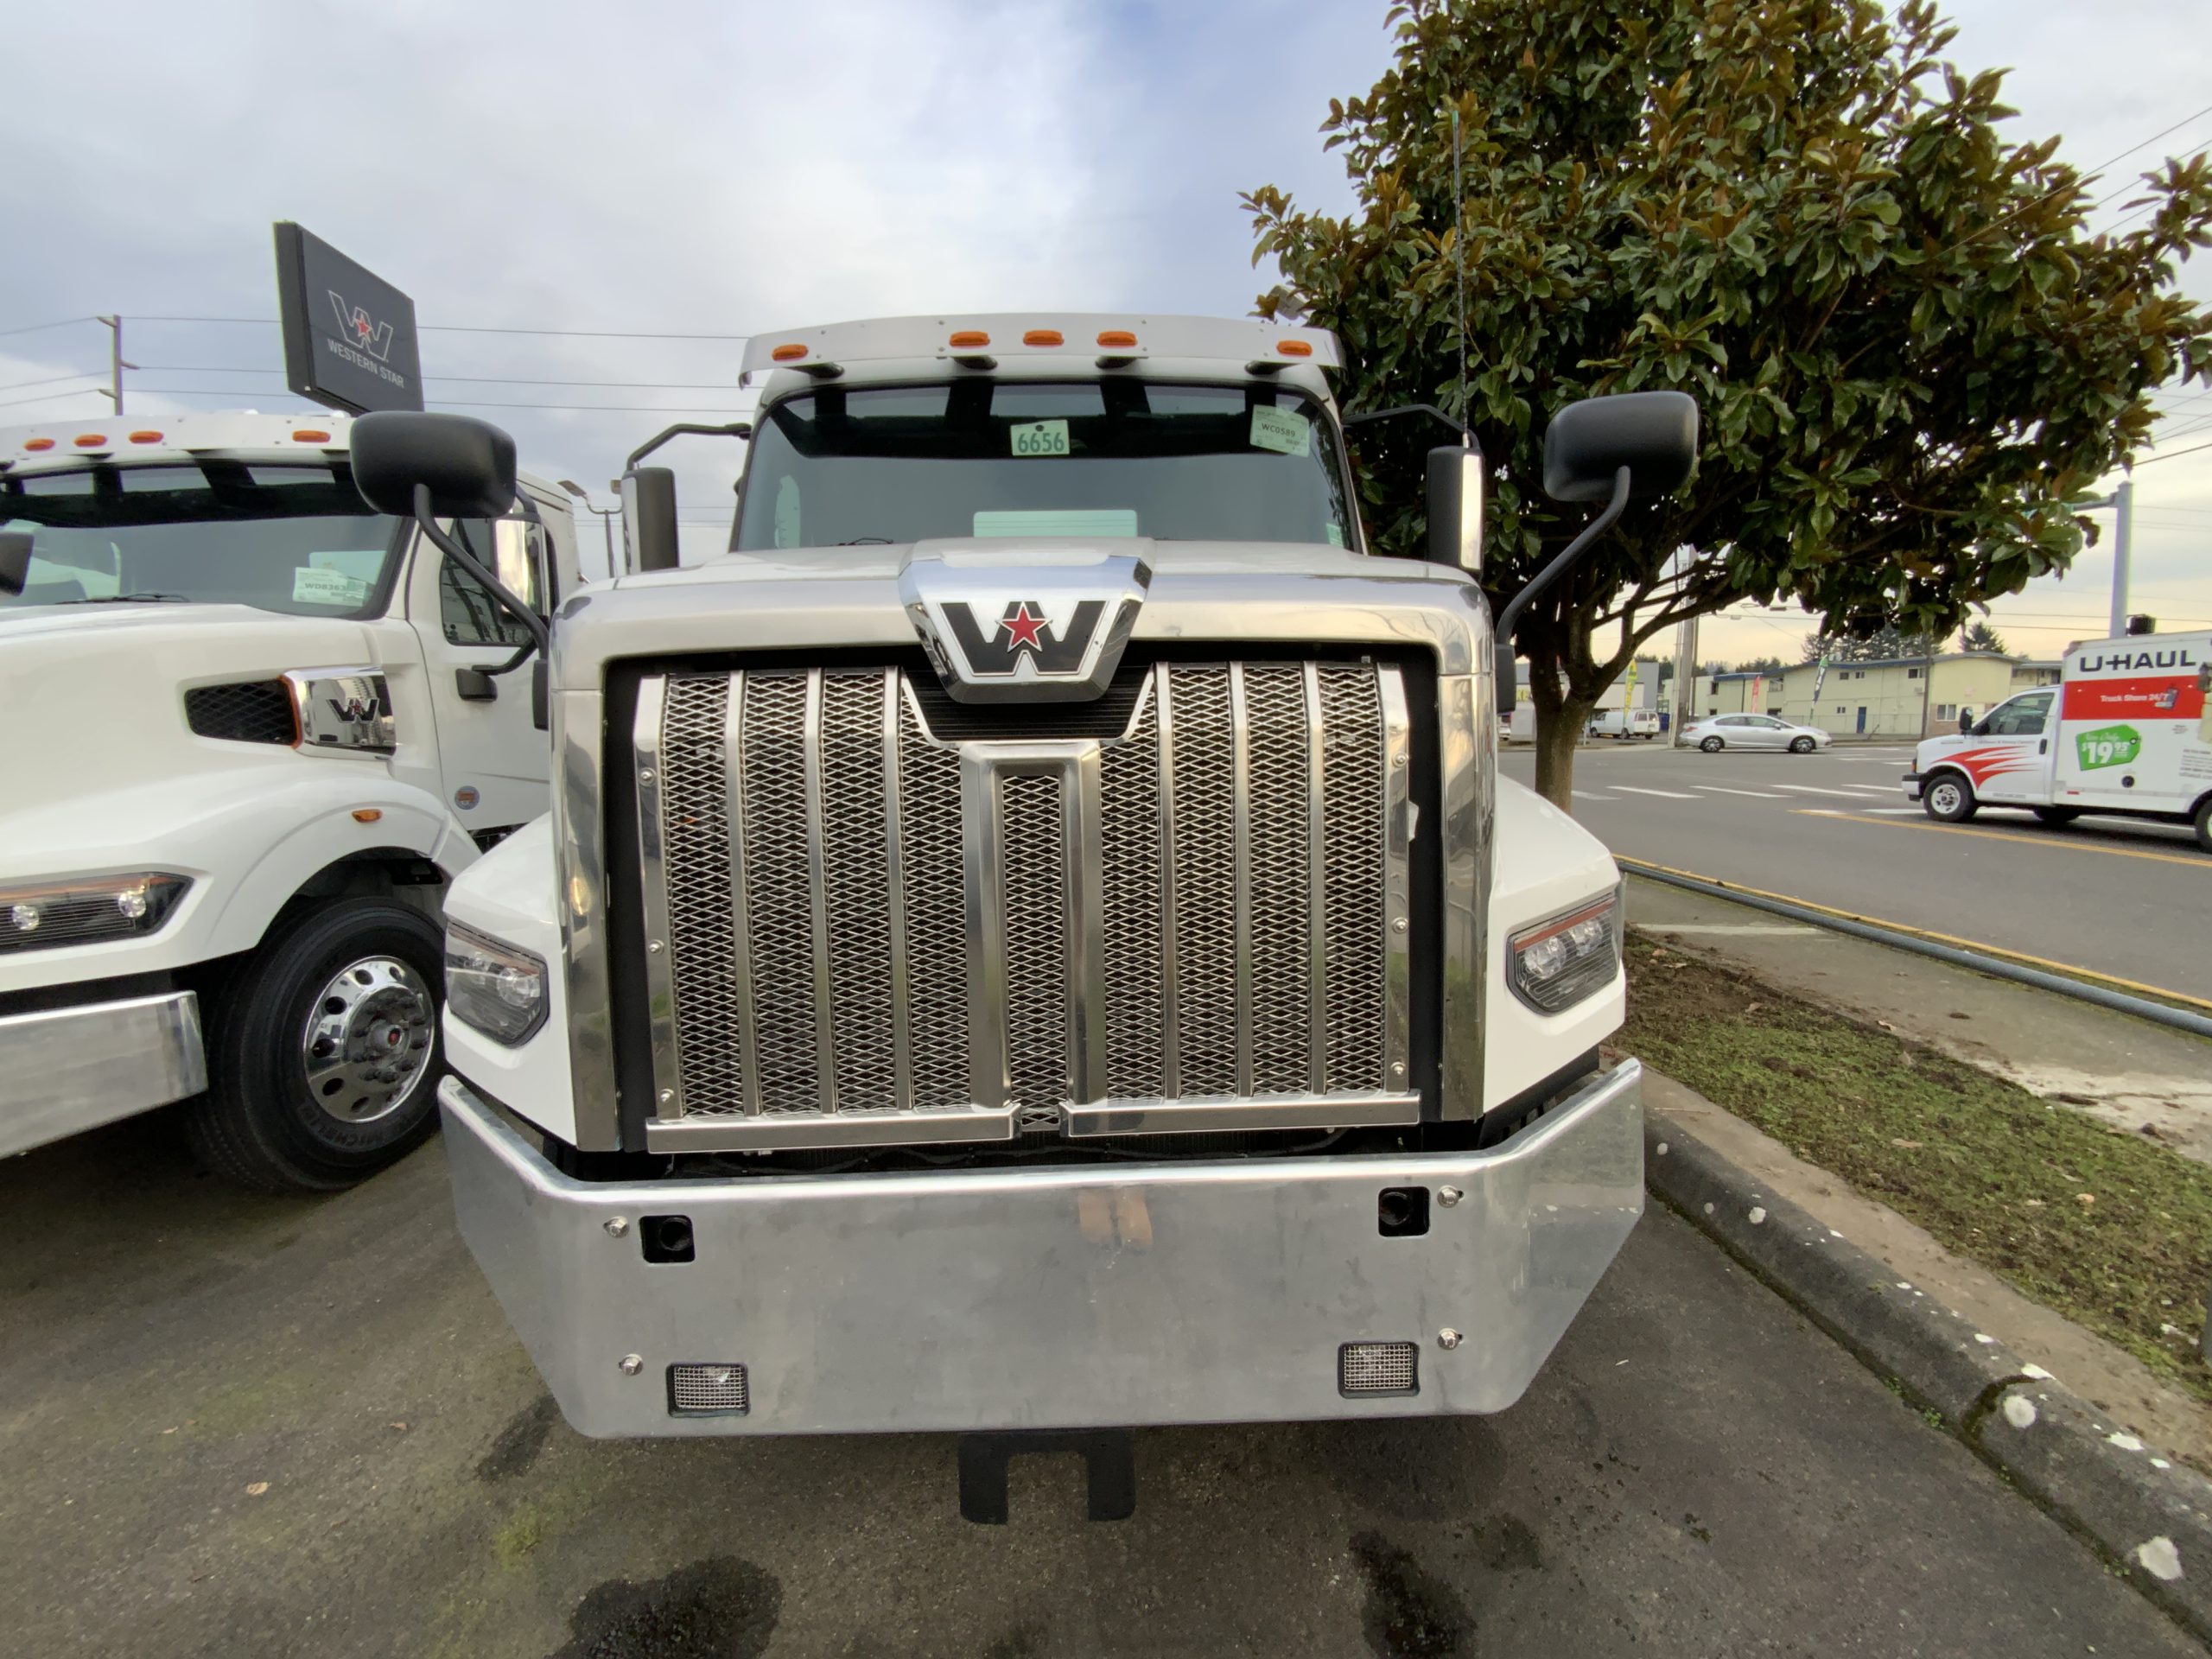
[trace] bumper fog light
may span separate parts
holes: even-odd
[[[158,930],[191,884],[187,877],[161,873],[137,873],[0,888],[0,953],[105,942],[150,934]]]

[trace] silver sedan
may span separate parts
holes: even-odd
[[[1730,748],[1784,751],[1806,754],[1830,745],[1830,734],[1814,727],[1794,724],[1768,715],[1746,713],[1711,715],[1694,720],[1684,731],[1685,741],[1708,753]]]

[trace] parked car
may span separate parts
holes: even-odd
[[[1726,748],[1783,750],[1796,753],[1808,753],[1830,745],[1830,734],[1817,728],[1796,724],[1762,714],[1729,714],[1694,719],[1685,730],[1685,740],[1707,753],[1716,753]]]

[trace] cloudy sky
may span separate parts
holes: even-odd
[[[834,0],[832,4],[698,4],[204,3],[23,8],[11,14],[0,166],[0,425],[100,414],[108,334],[88,314],[124,316],[132,411],[302,407],[283,390],[269,226],[293,218],[414,295],[432,400],[499,421],[515,432],[530,470],[602,490],[630,447],[670,420],[733,415],[739,336],[853,315],[1033,308],[1243,314],[1270,274],[1253,271],[1237,191],[1269,181],[1318,207],[1349,205],[1340,165],[1314,134],[1329,98],[1365,90],[1389,60],[1382,0]],[[2111,178],[2212,141],[2212,42],[2197,0],[2101,0],[2088,29],[2077,0],[1953,0],[1962,66],[2007,66],[2021,134],[2056,132],[2085,168],[2126,153]],[[2170,626],[2212,625],[2212,450],[2145,467],[2139,474],[2135,601]],[[2050,651],[2102,629],[2111,563],[2101,549],[1996,611],[2014,648]],[[697,439],[676,447],[690,558],[717,546],[739,450]],[[1708,621],[1705,656],[1796,655],[1802,617]],[[2167,453],[2212,440],[2212,397],[2177,408]],[[2189,290],[2212,298],[2210,256],[2189,272]]]

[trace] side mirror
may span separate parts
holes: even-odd
[[[1630,470],[1630,499],[1654,499],[1672,494],[1687,482],[1694,468],[1699,441],[1699,412],[1695,401],[1681,391],[1649,391],[1610,395],[1581,400],[1562,409],[1552,420],[1545,438],[1543,486],[1547,495],[1563,502],[1604,502],[1611,496],[1617,471],[1624,467]]]
[[[532,718],[535,729],[542,732],[550,730],[550,676],[548,662],[544,656],[540,655],[532,662],[531,688]]]
[[[416,486],[429,488],[431,516],[444,518],[499,518],[511,511],[516,497],[516,445],[502,429],[469,416],[388,410],[363,415],[354,422],[351,439],[351,465],[357,489],[370,506],[381,512],[410,518],[414,513]]]
[[[0,595],[19,596],[26,587],[34,541],[33,534],[19,531],[0,532]]]
[[[1430,449],[1427,455],[1426,484],[1427,538],[1427,562],[1473,573],[1480,570],[1484,496],[1483,460],[1478,449],[1449,445]]]
[[[1963,734],[1971,733],[1974,728],[1974,721],[1973,714],[1967,709],[1961,707],[1958,714],[1958,730]]]
[[[673,471],[664,467],[641,466],[624,474],[620,488],[626,569],[632,572],[673,569],[679,563],[676,492]]]

